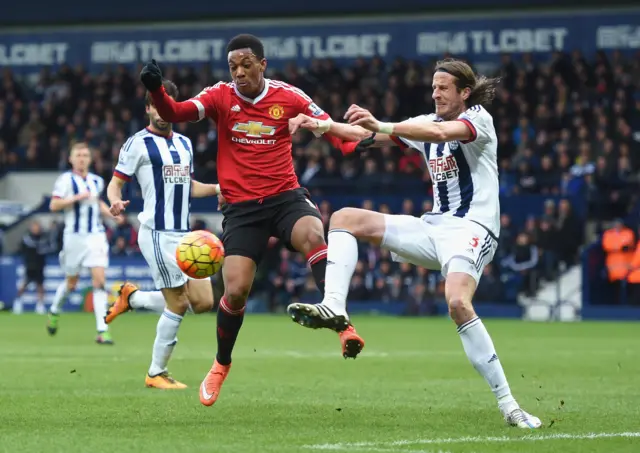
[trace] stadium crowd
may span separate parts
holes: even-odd
[[[588,200],[588,217],[600,221],[626,216],[636,200],[640,154],[640,58],[628,59],[617,53],[586,58],[577,51],[570,54],[555,53],[549,61],[538,62],[529,53],[516,58],[505,54],[496,72],[503,79],[491,109],[499,139],[500,194],[540,194],[549,196],[543,217],[530,217],[521,229],[513,225],[508,213],[503,214],[499,248],[492,266],[487,267],[478,292],[478,300],[513,300],[518,292],[534,293],[541,280],[554,278],[560,262],[574,264],[583,241],[583,222],[566,199],[556,202],[550,199],[578,197]],[[115,66],[99,74],[89,74],[81,67],[62,67],[56,74],[45,68],[33,83],[18,78],[5,68],[0,85],[0,168],[11,171],[66,170],[69,145],[78,140],[87,141],[94,149],[94,171],[109,181],[121,146],[127,137],[145,126],[144,89],[137,81],[138,71]],[[318,198],[344,193],[361,194],[364,208],[392,212],[388,205],[377,203],[377,195],[393,193],[406,198],[400,212],[417,215],[431,208],[431,180],[420,155],[414,150],[374,149],[359,157],[346,157],[323,141],[301,131],[294,139],[294,161],[300,181]],[[398,59],[389,65],[377,58],[357,61],[351,67],[339,68],[331,60],[315,61],[305,70],[291,65],[269,76],[294,84],[314,98],[334,119],[341,119],[350,104],[357,103],[369,109],[382,121],[396,121],[434,111],[431,96],[432,65]],[[428,311],[443,290],[440,274],[392,262],[386,252],[362,246],[350,298],[356,300],[409,301],[409,310]],[[312,300],[318,297],[303,258],[274,245],[255,288],[269,295],[272,307],[288,303],[294,298]],[[216,181],[217,136],[214,124],[204,122],[175,125],[177,131],[193,138],[196,178],[207,183]],[[163,65],[164,74],[178,85],[183,100],[218,81],[210,68],[179,69]],[[111,250],[114,255],[138,254],[135,229],[125,221],[110,231]],[[327,200],[319,205],[327,224],[333,208]],[[414,202],[415,193],[425,194],[422,206]]]

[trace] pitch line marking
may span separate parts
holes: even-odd
[[[331,443],[308,445],[304,445],[304,448],[316,450],[341,450],[375,448],[388,448],[417,445],[440,445],[444,444],[479,443],[499,443],[522,442],[534,442],[554,440],[591,440],[607,438],[640,438],[640,432],[622,432],[620,433],[595,433],[573,434],[566,433],[546,434],[531,434],[520,437],[506,437],[508,436],[492,437],[469,436],[454,438],[419,439],[411,440],[401,440],[390,442],[359,442]]]

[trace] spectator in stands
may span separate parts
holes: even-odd
[[[32,283],[36,285],[37,293],[37,299],[35,310],[37,314],[46,314],[46,309],[44,301],[44,272],[46,261],[46,256],[51,250],[51,244],[50,239],[47,233],[43,231],[39,221],[32,221],[29,227],[29,231],[22,237],[21,253],[24,260],[25,274],[23,283],[18,290],[17,296],[13,304],[13,313],[20,314],[23,310],[23,302],[22,297],[28,286]]]
[[[545,216],[540,219],[537,234],[537,244],[540,257],[540,264],[539,268],[542,279],[549,281],[553,280],[557,275],[556,271],[558,267],[559,254],[562,244],[554,219]]]
[[[620,218],[614,221],[613,227],[605,231],[602,238],[602,246],[605,253],[605,263],[609,282],[613,284],[615,296],[614,300],[619,301],[621,290],[621,282],[627,278],[633,257],[635,245],[635,238],[633,230],[626,226]]]
[[[568,199],[561,199],[558,205],[558,212],[556,225],[557,234],[558,234],[554,249],[558,254],[558,258],[568,266],[575,264],[580,246],[583,244],[584,232],[584,228],[582,223],[573,210]]]
[[[483,273],[474,297],[477,301],[484,302],[500,302],[503,298],[503,292],[502,283],[498,277],[491,262],[484,268]]]
[[[137,232],[130,223],[126,216],[119,216],[115,218],[115,228],[109,232],[110,234],[110,243],[112,252],[123,256],[139,252],[139,247],[137,241]]]
[[[627,298],[627,302],[633,305],[640,305],[640,239],[639,239],[635,246],[635,250],[630,263],[627,277],[626,277],[628,285]],[[638,237],[640,238],[640,228],[638,231]]]
[[[537,268],[539,256],[538,248],[531,243],[531,239],[527,233],[522,232],[517,237],[515,246],[511,255],[508,256],[502,264],[504,268],[509,270],[517,275],[518,279],[521,283],[521,288],[527,296],[533,296],[537,288]]]

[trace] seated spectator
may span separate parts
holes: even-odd
[[[539,254],[538,249],[535,245],[531,244],[530,237],[525,233],[520,233],[517,237],[515,246],[512,254],[505,259],[502,264],[503,267],[519,275],[522,282],[521,288],[527,296],[533,296],[537,288],[537,274],[536,269],[538,264]]]

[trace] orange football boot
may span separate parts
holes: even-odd
[[[365,342],[357,333],[355,329],[351,324],[345,331],[339,332],[339,336],[341,341],[343,355],[344,359],[351,358],[355,359],[365,346]]]
[[[168,372],[164,372],[160,374],[152,377],[147,374],[145,380],[145,387],[150,388],[154,388],[166,390],[173,389],[183,389],[187,388],[187,386],[171,377]]]
[[[133,293],[139,290],[137,286],[129,282],[125,282],[121,287],[118,293],[118,296],[116,300],[112,305],[108,307],[106,316],[105,317],[105,323],[108,324],[112,322],[115,318],[124,313],[131,310],[131,307],[129,303],[129,299]]]
[[[222,386],[229,373],[232,364],[226,365],[222,365],[218,363],[217,358],[200,386],[200,402],[206,406],[212,406],[218,398]]]

